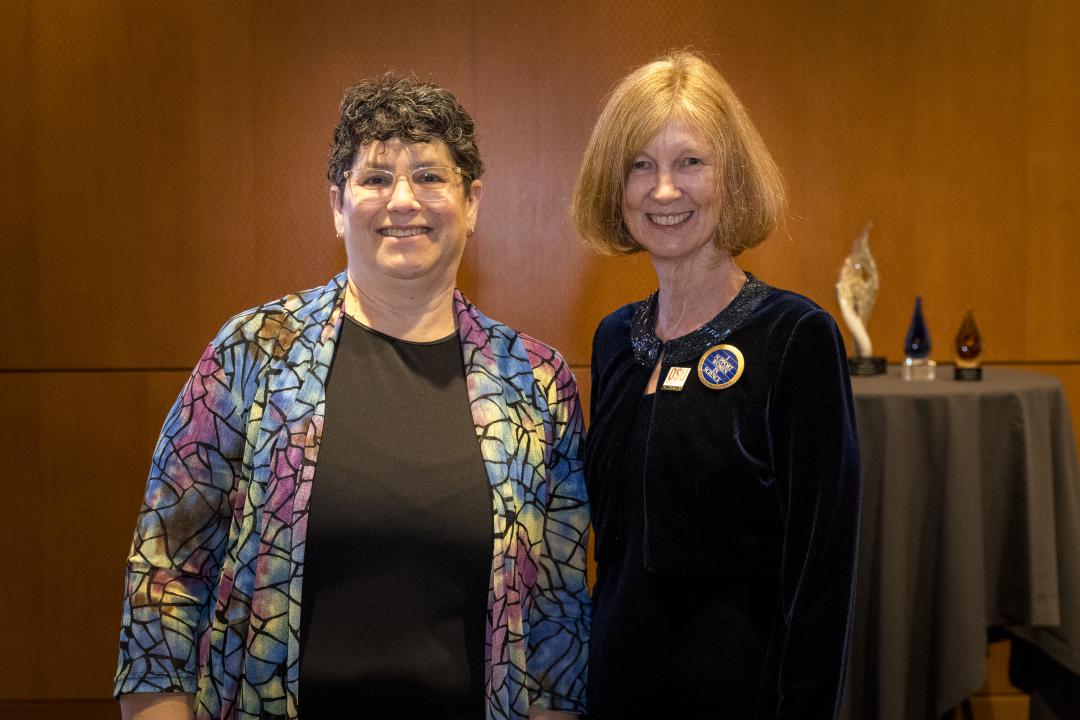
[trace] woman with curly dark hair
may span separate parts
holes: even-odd
[[[167,418],[156,450],[128,564],[116,690],[127,718],[294,718],[298,717],[553,718],[582,713],[589,619],[584,557],[589,518],[582,477],[582,418],[573,374],[557,351],[485,316],[455,289],[457,269],[478,217],[483,169],[470,117],[449,92],[433,85],[391,75],[347,89],[327,172],[334,223],[347,251],[347,269],[322,287],[299,292],[236,315],[210,343]]]

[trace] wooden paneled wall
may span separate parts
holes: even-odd
[[[0,7],[0,302],[8,341],[0,361],[5,522],[13,546],[0,557],[0,615],[7,623],[0,660],[0,700],[107,698],[115,663],[122,569],[156,431],[188,369],[222,321],[242,308],[325,280],[345,263],[330,217],[324,164],[342,90],[348,84],[391,68],[429,78],[453,90],[476,119],[488,171],[479,227],[467,252],[460,284],[486,312],[561,348],[587,390],[591,331],[607,311],[649,293],[655,282],[646,258],[599,259],[581,248],[567,217],[567,205],[582,150],[605,92],[629,69],[672,47],[694,46],[708,54],[734,85],[785,173],[790,196],[788,222],[766,244],[744,256],[744,266],[774,284],[803,292],[834,313],[836,273],[855,236],[868,220],[883,290],[870,329],[879,352],[897,362],[915,294],[922,294],[938,361],[947,361],[965,308],[974,308],[990,361],[1035,367],[1063,378],[1075,413],[1080,411],[1080,252],[1077,248],[1080,188],[1080,5],[1066,0],[941,3],[933,1],[717,3],[710,0],[528,3],[449,0],[392,4],[361,2],[178,2],[28,0]]]

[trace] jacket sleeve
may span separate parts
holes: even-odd
[[[168,414],[156,447],[126,567],[119,659],[113,694],[170,691],[194,693],[197,686],[199,643],[207,627],[218,575],[227,543],[231,516],[244,453],[244,405],[234,384],[242,374],[234,369],[230,353],[219,352],[212,343],[205,351]]]
[[[832,318],[819,308],[801,317],[787,341],[769,412],[777,484],[784,526],[781,567],[781,597],[784,626],[779,659],[778,718],[834,718],[838,715],[847,661],[856,571],[860,478],[859,456],[853,405],[842,338]]]
[[[530,609],[527,644],[527,685],[532,706],[578,713],[585,712],[585,688],[590,620],[590,602],[586,574],[586,550],[588,539],[589,513],[583,473],[584,425],[575,379],[565,361],[556,353],[549,359],[555,370],[545,390],[551,418],[550,446],[547,456],[547,484],[549,490],[538,574]]]

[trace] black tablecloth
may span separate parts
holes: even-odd
[[[1080,673],[1080,471],[1069,411],[1059,381],[1050,375],[987,367],[982,382],[953,382],[951,367],[938,368],[942,379],[930,382],[903,382],[894,366],[886,376],[852,378],[864,468],[859,574],[853,648],[843,717],[853,720],[936,718],[978,690],[986,678],[987,627],[1000,626],[1030,642],[1073,673]]]

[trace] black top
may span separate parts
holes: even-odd
[[[598,580],[594,596],[589,688],[590,718],[620,717],[638,699],[688,716],[717,716],[727,710],[735,718],[835,718],[842,693],[856,564],[860,463],[842,337],[829,315],[805,298],[750,280],[731,306],[698,333],[709,338],[700,348],[693,337],[674,343],[670,357],[665,349],[645,341],[652,332],[650,307],[628,305],[605,318],[593,338],[591,422],[585,464],[596,534]],[[734,382],[719,390],[706,385],[698,368],[702,356],[715,359],[710,343],[731,346],[742,354],[742,373]],[[681,391],[659,389],[651,399],[641,400],[656,357],[664,350],[659,387],[672,367],[688,368],[688,378]],[[717,366],[706,370],[705,379],[723,386]]]
[[[492,560],[492,497],[469,409],[460,342],[457,335],[431,343],[412,343],[392,338],[347,319],[343,326],[326,395],[325,428],[312,490],[304,569],[298,709],[304,718],[331,717],[346,706],[373,717],[483,718],[484,644],[486,607]]]

